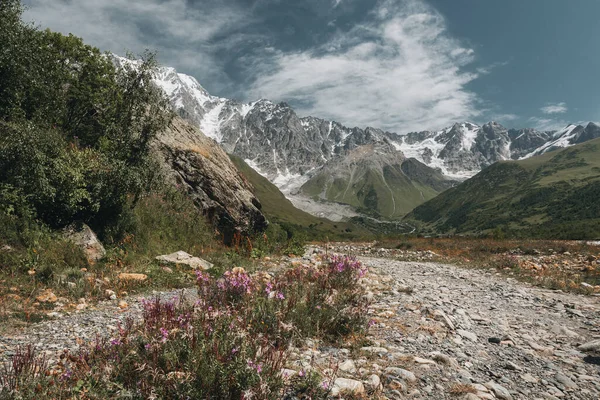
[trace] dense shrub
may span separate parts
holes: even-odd
[[[78,220],[86,222],[101,231],[117,221],[125,208],[149,190],[156,177],[149,146],[154,136],[168,125],[171,117],[167,99],[150,81],[156,64],[153,54],[145,54],[142,62],[116,68],[109,57],[75,37],[38,29],[21,21],[22,8],[18,0],[6,0],[0,6],[0,146],[0,183],[21,198],[10,204],[0,204],[0,210],[25,202],[36,218],[53,227],[61,227]],[[0,196],[0,201],[6,201],[5,196]]]

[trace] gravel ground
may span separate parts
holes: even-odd
[[[489,271],[428,262],[401,262],[390,259],[361,257],[362,262],[369,267],[370,273],[364,281],[372,303],[370,314],[375,324],[369,331],[369,344],[360,349],[320,346],[318,342],[308,341],[306,347],[292,349],[288,373],[308,368],[331,369],[332,358],[336,364],[337,376],[333,393],[346,390],[361,393],[365,398],[490,399],[600,399],[600,365],[593,363],[599,361],[600,335],[600,298],[541,289]],[[52,355],[66,348],[75,349],[80,342],[93,340],[97,334],[106,335],[116,330],[118,322],[128,317],[139,318],[141,314],[141,297],[126,299],[127,307],[123,310],[116,301],[102,302],[89,309],[30,326],[16,335],[0,338],[0,350],[4,358],[13,354],[17,345],[30,343]],[[301,261],[307,263],[318,262],[321,248],[311,247]],[[194,300],[195,293],[192,288],[182,292],[187,299]],[[183,294],[179,291],[160,293],[165,299]],[[586,351],[579,346],[588,343]]]

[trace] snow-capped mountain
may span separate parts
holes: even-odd
[[[414,132],[402,135],[373,128],[348,128],[337,122],[313,117],[300,118],[286,102],[277,104],[264,99],[251,103],[243,103],[210,95],[195,78],[179,73],[172,68],[164,67],[157,72],[155,81],[166,93],[177,112],[183,117],[197,124],[205,134],[220,143],[226,151],[237,155],[287,193],[300,187],[317,171],[329,162],[344,157],[359,146],[386,143],[396,148],[398,157],[414,158],[430,167],[438,170],[451,179],[465,180],[497,161],[524,158],[543,153],[556,148],[569,146],[600,136],[600,127],[592,122],[587,127],[571,125],[560,131],[552,132],[541,132],[534,129],[509,130],[494,121],[481,126],[466,121],[438,131]]]

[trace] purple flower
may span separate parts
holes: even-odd
[[[168,339],[169,335],[169,331],[166,328],[162,327],[161,326],[160,331],[162,336],[161,341],[163,343],[165,343]]]
[[[298,372],[298,376],[300,377],[304,377],[305,376],[305,372],[306,371],[302,370]]]
[[[284,294],[282,292],[278,292],[276,295],[276,298],[280,300],[284,300],[285,298]]]

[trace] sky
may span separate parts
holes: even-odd
[[[347,126],[374,127],[398,133],[438,129],[463,121],[482,123],[494,120],[508,127],[531,127],[543,130],[559,129],[569,124],[600,120],[600,0],[194,0],[24,0],[27,9],[23,19],[65,34],[72,33],[105,51],[140,54],[146,49],[155,50],[161,63],[193,76],[213,95],[249,102],[262,98],[289,103],[302,116],[308,115],[337,121]]]

